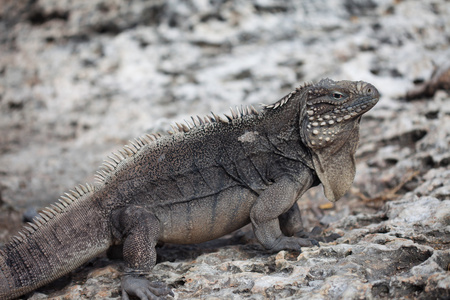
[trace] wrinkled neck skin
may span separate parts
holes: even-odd
[[[275,109],[270,108],[265,110],[262,127],[263,126],[268,139],[280,155],[296,161],[300,161],[311,169],[314,169],[312,157],[309,149],[301,138],[301,127],[299,128],[299,124],[306,114],[306,106],[303,100],[304,98],[304,92],[299,92],[292,97],[287,103]]]

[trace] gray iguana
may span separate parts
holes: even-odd
[[[272,105],[266,105],[262,112],[249,107],[232,110],[231,116],[220,117],[214,114],[204,118],[192,118],[193,122],[174,126],[174,131],[167,135],[147,135],[137,139],[112,156],[98,174],[99,183],[95,185],[88,184],[75,187],[23,228],[0,252],[0,299],[15,298],[46,284],[70,272],[114,245],[123,245],[123,256],[126,266],[122,282],[122,297],[127,300],[131,294],[144,300],[172,294],[170,289],[159,283],[152,283],[141,275],[151,271],[156,261],[155,247],[158,241],[179,244],[199,243],[221,237],[251,222],[256,239],[268,250],[277,251],[285,249],[300,251],[301,247],[314,245],[314,240],[292,236],[302,228],[299,208],[296,202],[310,187],[322,183],[326,197],[332,201],[338,200],[351,186],[355,172],[355,153],[359,137],[359,125],[361,116],[375,105],[380,98],[377,89],[369,83],[324,79],[315,84],[307,84],[293,91]]]

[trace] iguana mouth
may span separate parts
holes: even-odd
[[[371,97],[367,97],[361,98],[361,100],[357,102],[349,102],[352,104],[346,107],[337,108],[333,109],[332,114],[333,115],[337,116],[341,116],[345,119],[350,119],[350,118],[358,116],[366,112],[372,108],[378,101],[379,99],[379,95],[378,97],[374,97],[370,96]]]
[[[359,116],[371,109],[378,101],[378,98],[367,97],[361,101],[354,103],[350,106],[346,107],[336,107],[331,110],[330,105],[324,106],[322,102],[320,106],[314,107],[314,110],[308,110],[307,113],[309,116],[309,121],[312,122],[317,121],[322,123],[319,125],[332,125],[336,122],[338,123],[344,120],[348,120]],[[314,122],[312,126],[315,126]]]
[[[313,110],[309,110],[307,111],[308,115],[312,116],[313,115],[321,115],[321,114],[333,111],[334,113],[334,110],[339,110],[339,108],[336,108],[336,105],[330,102],[326,102],[324,101],[322,102],[321,102],[313,104],[309,104]]]

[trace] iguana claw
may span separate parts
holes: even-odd
[[[138,278],[130,276],[125,276],[122,280],[122,300],[129,300],[129,295],[135,296],[142,300],[153,300],[162,299],[161,297],[167,296],[169,295],[173,297],[174,295],[172,291],[164,284],[160,282],[151,282],[144,278]]]
[[[320,246],[318,242],[316,240],[307,238],[289,237],[281,236],[283,237],[280,237],[279,241],[273,248],[269,249],[267,249],[271,252],[277,252],[282,250],[286,250],[297,251],[301,253],[301,247],[303,247]]]

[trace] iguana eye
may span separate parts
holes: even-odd
[[[334,92],[333,94],[333,98],[336,99],[341,99],[345,96],[344,95],[338,92]]]

